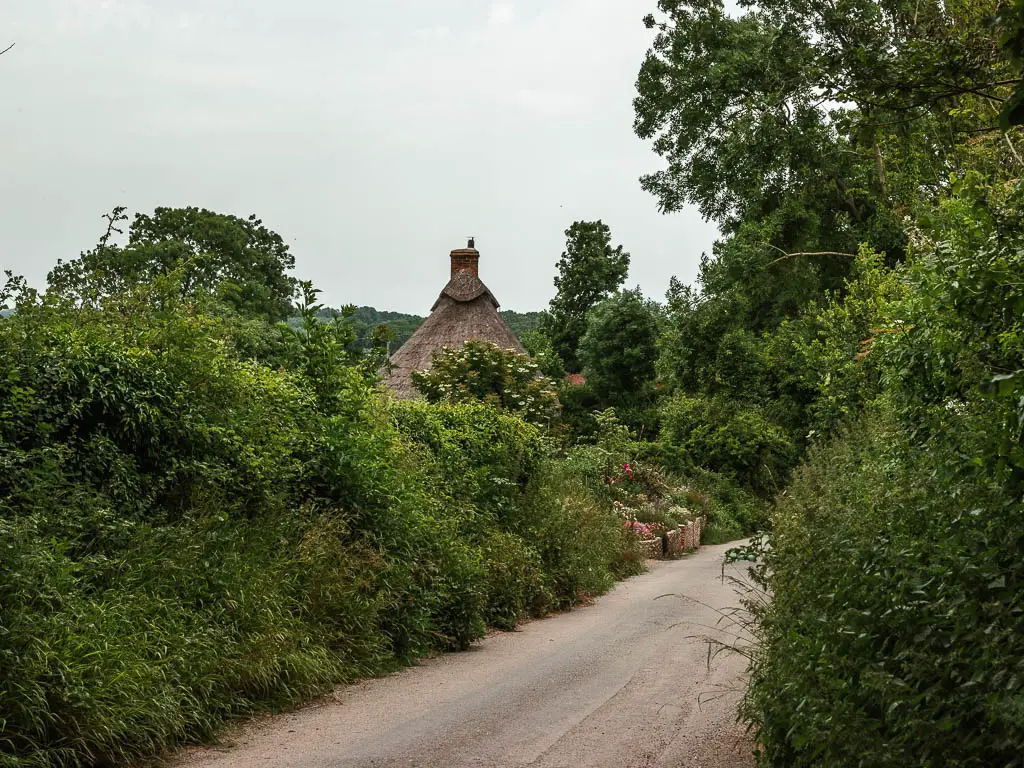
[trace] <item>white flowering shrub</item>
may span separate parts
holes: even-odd
[[[528,357],[511,349],[502,349],[493,343],[470,339],[461,348],[446,348],[434,354],[433,367],[428,371],[412,373],[413,383],[429,402],[483,402],[537,424],[549,425],[558,419],[561,409],[554,381],[541,374],[537,365]]]

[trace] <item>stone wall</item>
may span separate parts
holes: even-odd
[[[640,541],[641,550],[647,559],[660,559],[664,557],[674,557],[689,551],[697,550],[700,546],[702,531],[705,521],[703,517],[697,517],[668,532],[664,540],[660,538],[650,539]]]
[[[641,551],[646,559],[661,559],[663,556],[663,543],[660,537],[659,538],[640,540]]]
[[[667,555],[672,555],[678,554],[683,551],[683,532],[678,528],[667,533],[665,549]]]

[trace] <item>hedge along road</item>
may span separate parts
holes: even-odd
[[[745,658],[735,653],[720,653],[708,662],[708,636],[728,641],[731,631],[715,611],[739,603],[733,587],[721,578],[722,557],[729,545],[708,546],[682,560],[652,563],[648,573],[626,580],[594,604],[548,619],[525,624],[517,632],[493,634],[466,652],[444,655],[386,677],[338,688],[333,696],[303,710],[250,723],[229,736],[219,748],[195,748],[181,754],[172,764],[177,768],[240,768],[260,765],[287,768],[512,766],[592,768],[647,766],[718,768],[752,766],[751,746],[734,714],[744,683]],[[727,565],[726,574],[742,575],[742,567]]]

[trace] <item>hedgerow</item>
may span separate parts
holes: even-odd
[[[866,409],[833,437],[815,446],[774,509],[772,536],[756,577],[772,600],[752,602],[758,635],[745,714],[757,725],[762,760],[766,765],[1020,766],[1024,749],[1024,503],[1024,385],[1024,327],[1016,307],[1024,306],[1024,252],[1018,230],[993,232],[994,215],[1019,218],[1019,201],[990,207],[969,194],[940,207],[942,239],[924,245],[903,274],[905,295],[876,316],[868,358],[878,372],[879,390]]]
[[[23,295],[16,312],[0,324],[0,766],[124,765],[184,742],[209,738],[228,717],[302,701],[341,682],[386,671],[430,652],[467,646],[490,626],[510,628],[520,619],[601,591],[637,566],[633,543],[622,534],[610,501],[561,472],[540,429],[483,405],[396,404],[374,387],[372,377],[346,352],[344,328],[300,329],[276,347],[275,365],[239,358],[238,325],[216,315],[200,298],[127,292],[86,308]]]

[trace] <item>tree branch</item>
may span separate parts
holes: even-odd
[[[1016,160],[1019,165],[1024,166],[1024,162],[1009,138],[1009,133],[1004,131],[1003,137],[1013,156]]]
[[[824,256],[839,256],[843,257],[856,258],[857,254],[842,252],[831,251],[805,252],[788,253],[781,249],[769,243],[762,244],[783,254],[782,256],[769,263],[770,266],[789,259],[799,257]]]
[[[876,168],[876,172],[883,198],[888,198],[888,194],[887,179],[884,161],[876,136],[873,140],[873,151]]]

